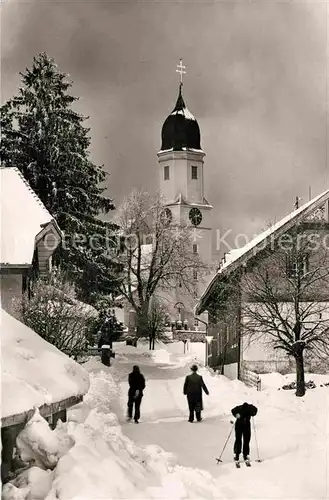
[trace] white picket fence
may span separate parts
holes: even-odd
[[[243,382],[247,385],[252,387],[256,387],[259,392],[261,389],[261,380],[260,376],[256,373],[244,367],[242,367],[240,377]]]

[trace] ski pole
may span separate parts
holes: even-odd
[[[230,431],[228,436],[226,440],[223,448],[219,458],[216,458],[217,462],[217,466],[219,463],[220,462],[222,462],[221,458],[223,454],[230,437],[232,433],[234,426],[234,422],[233,424]]]
[[[256,447],[258,459],[257,458],[256,462],[261,462],[261,460],[259,456],[259,451],[257,439],[256,428],[254,417],[252,417],[253,422],[254,432]]]

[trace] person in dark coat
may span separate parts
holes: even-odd
[[[105,366],[110,366],[110,362],[112,355],[112,341],[111,334],[108,328],[108,326],[111,322],[110,318],[106,317],[99,332],[98,351],[102,352],[101,353],[101,361]]]
[[[145,388],[145,379],[143,375],[142,375],[138,366],[134,364],[133,370],[128,377],[129,386],[128,395],[128,420],[131,420],[133,415],[133,407],[134,409],[134,419],[135,423],[138,423],[140,416],[140,408],[143,395],[143,391]]]
[[[243,439],[243,456],[244,460],[249,460],[251,431],[250,419],[257,414],[258,409],[253,405],[245,402],[241,405],[237,406],[231,410],[232,414],[236,418],[235,427],[234,457],[234,461],[239,461],[239,457],[241,452],[242,446],[242,437]]]
[[[105,332],[106,333],[101,333],[98,344],[98,350],[101,351],[101,361],[104,365],[109,366],[110,366],[110,359],[112,356],[112,341],[109,334]]]
[[[203,410],[202,393],[202,389],[209,396],[209,392],[204,382],[202,377],[196,373],[199,368],[194,364],[191,368],[192,374],[186,376],[184,385],[183,392],[187,397],[189,409],[189,417],[188,421],[193,423],[194,419],[194,412],[199,423],[202,420],[201,415],[201,411]]]

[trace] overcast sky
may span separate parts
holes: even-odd
[[[25,1],[7,0],[2,9],[2,101],[12,96],[19,82],[19,72],[30,66],[33,56],[44,50],[54,58],[62,71],[68,73],[74,82],[73,93],[80,97],[79,110],[90,117],[93,161],[104,164],[110,174],[108,191],[117,203],[136,186],[152,190],[157,188],[157,152],[160,147],[161,126],[175,104],[178,90],[178,76],[175,70],[181,56],[188,69],[184,82],[183,95],[188,108],[197,117],[201,130],[202,146],[205,152],[205,180],[206,196],[214,206],[214,226],[222,231],[232,228],[234,233],[243,232],[253,234],[292,210],[296,194],[307,202],[310,184],[314,196],[328,187],[327,170],[326,98],[328,53],[327,32],[328,13],[325,0],[301,1],[249,0],[241,1],[110,1]]]

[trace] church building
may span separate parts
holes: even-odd
[[[165,201],[166,207],[166,215],[171,222],[190,227],[192,234],[192,246],[191,251],[198,254],[203,264],[208,265],[212,264],[212,232],[211,215],[212,205],[207,201],[204,191],[204,163],[205,153],[202,149],[200,129],[196,119],[186,106],[182,91],[183,87],[182,76],[185,72],[181,62],[177,70],[181,75],[177,100],[173,110],[164,121],[161,132],[161,147],[157,154],[158,162],[158,188]],[[170,292],[163,292],[163,296],[166,300],[172,328],[177,330],[205,332],[207,315],[203,313],[199,319],[195,319],[193,311],[197,300],[209,279],[195,270],[193,277],[195,287],[195,295],[193,296],[181,287],[179,282]],[[131,331],[135,325],[135,312],[121,295],[115,300],[122,303],[123,309],[116,308],[116,315]],[[142,250],[147,254],[151,251],[150,245],[144,245]]]
[[[212,263],[212,238],[211,215],[212,206],[205,197],[204,188],[204,162],[205,154],[201,146],[201,137],[199,125],[196,119],[186,106],[182,94],[183,84],[181,80],[177,101],[173,110],[163,123],[161,135],[162,143],[158,155],[159,187],[167,206],[168,217],[179,224],[187,224],[191,226],[193,246],[193,252],[198,253],[202,262],[208,265]],[[174,302],[173,320],[177,329],[194,330],[205,330],[204,324],[199,325],[193,314],[193,309],[197,298],[205,286],[205,278],[198,275],[196,270],[194,278],[196,282],[196,293],[194,298],[184,293],[178,284],[171,298]],[[184,68],[181,64],[178,68]]]

